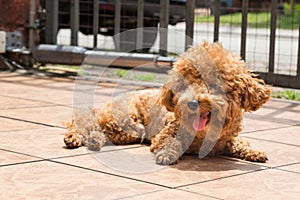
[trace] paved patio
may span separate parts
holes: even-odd
[[[178,165],[163,167],[155,165],[153,155],[148,152],[148,147],[139,145],[111,147],[104,147],[100,153],[90,152],[85,148],[71,150],[64,148],[63,137],[66,131],[61,122],[71,120],[74,79],[26,76],[15,73],[0,72],[0,136],[1,140],[0,149],[0,199],[144,199],[243,199],[300,199],[300,103],[296,102],[273,99],[257,112],[245,114],[243,137],[250,141],[255,148],[266,152],[269,156],[269,162],[263,164],[253,163],[225,157],[209,157],[201,160],[194,156],[185,155]],[[114,84],[100,83],[96,89],[95,105],[99,105],[110,99],[110,91],[114,89]],[[89,102],[80,102],[83,106]]]

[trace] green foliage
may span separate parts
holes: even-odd
[[[297,29],[299,26],[299,20],[300,4],[296,4],[295,7],[294,12],[290,12],[290,5],[286,3],[284,5],[284,14],[278,14],[277,17],[277,28],[288,29]],[[270,22],[271,16],[270,12],[249,12],[247,21],[248,21],[248,27],[262,28],[266,28],[270,27]],[[220,16],[220,23],[223,24],[228,24],[234,26],[241,26],[242,20],[242,13],[232,13],[234,14],[229,14]],[[204,23],[213,23],[214,21],[214,16],[196,16],[195,18],[195,22]]]
[[[116,71],[116,73],[119,77],[123,78],[122,77],[126,76],[126,75],[128,72],[128,70],[126,70],[120,69]]]
[[[299,93],[295,91],[290,90],[286,90],[284,91],[277,91],[272,93],[272,97],[276,98],[280,98],[284,99],[293,100],[300,101],[300,93]]]

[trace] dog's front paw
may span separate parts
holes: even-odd
[[[179,158],[178,153],[173,151],[167,150],[162,150],[156,154],[156,162],[157,164],[166,165],[170,165],[175,164],[177,163]]]
[[[77,148],[81,146],[82,146],[82,137],[80,135],[72,133],[67,133],[64,137],[64,142],[68,148]]]

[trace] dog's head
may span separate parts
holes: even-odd
[[[245,68],[245,62],[239,57],[224,49],[220,43],[216,43],[210,44],[205,42],[201,45],[191,47],[188,51],[184,53],[176,63],[170,73],[169,80],[162,88],[161,99],[161,103],[170,111],[174,112],[174,109],[177,104],[180,97],[190,85],[195,85],[199,88],[204,88],[199,91],[197,90],[196,96],[204,93],[219,96],[222,94],[226,95],[227,100],[234,102],[233,105],[244,111],[255,111],[262,105],[269,100],[270,96],[271,90],[264,82],[263,80],[256,78],[256,76]]]
[[[196,84],[190,84],[180,91],[177,91],[176,96],[170,87],[168,90],[166,84],[162,90],[165,96],[163,104],[165,105],[168,110],[174,112],[176,120],[180,120],[181,125],[188,131],[192,133],[195,132],[207,131],[208,127],[212,126],[217,126],[219,127],[223,125],[224,119],[226,115],[227,106],[227,102],[223,96],[214,95],[209,92],[205,86],[200,86],[200,87]]]

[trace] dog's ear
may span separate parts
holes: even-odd
[[[241,104],[245,111],[254,111],[258,109],[259,108],[270,99],[271,89],[270,87],[265,84],[263,80],[253,77],[251,77],[246,80],[244,80],[244,91],[242,97]]]
[[[160,97],[161,104],[165,106],[168,111],[174,112],[175,105],[176,105],[178,100],[177,98],[171,89],[171,87],[170,89],[166,83],[162,88],[161,91],[161,99]]]

